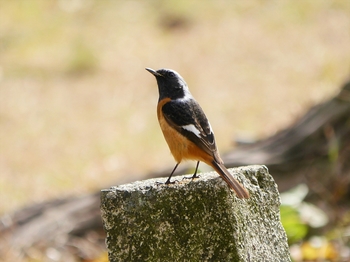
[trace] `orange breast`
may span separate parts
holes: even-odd
[[[183,160],[189,159],[190,160],[195,160],[204,162],[208,164],[212,162],[213,156],[209,155],[202,150],[192,142],[189,140],[175,129],[169,125],[163,115],[162,110],[163,105],[170,101],[170,98],[167,98],[160,101],[157,108],[157,114],[159,123],[164,136],[166,141],[173,156],[176,162],[179,163]]]

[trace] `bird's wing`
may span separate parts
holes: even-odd
[[[163,114],[166,120],[169,124],[171,126],[210,155],[215,154],[217,150],[214,135],[211,127],[202,109],[199,105],[195,100],[191,99],[190,102],[188,100],[183,101],[179,100],[170,101],[163,106],[162,109]]]

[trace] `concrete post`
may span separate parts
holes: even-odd
[[[165,179],[159,178],[136,182],[107,189],[101,191],[101,209],[104,226],[107,236],[106,240],[110,261],[248,261],[252,262],[263,261],[291,261],[285,232],[281,224],[279,211],[280,199],[276,184],[265,166],[249,166],[229,170],[250,192],[250,198],[245,200],[237,198],[222,179],[215,172],[200,174],[200,178],[193,181],[187,179],[183,180],[183,176],[175,177],[176,183],[169,185],[160,184],[156,182],[165,182]]]

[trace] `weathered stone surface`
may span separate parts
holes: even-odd
[[[110,261],[248,261],[291,261],[285,232],[280,222],[279,210],[280,200],[276,184],[265,166],[249,166],[229,170],[249,190],[251,197],[246,200],[238,199],[222,179],[215,173],[200,174],[200,178],[193,181],[184,180],[182,176],[173,178],[179,181],[171,185],[164,185],[156,182],[165,182],[165,179],[152,179],[110,188],[101,191],[101,205],[102,217],[107,235],[107,244]]]

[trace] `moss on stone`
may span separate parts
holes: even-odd
[[[247,187],[251,195],[250,199],[246,200],[239,199],[215,173],[201,174],[200,178],[190,182],[177,176],[178,182],[172,185],[159,184],[160,179],[153,179],[115,187],[101,192],[101,208],[104,225],[107,235],[107,243],[110,261],[290,261],[286,236],[279,219],[279,196],[276,185],[264,166],[252,166],[237,169],[231,169],[232,173]],[[273,260],[259,260],[267,256]]]

